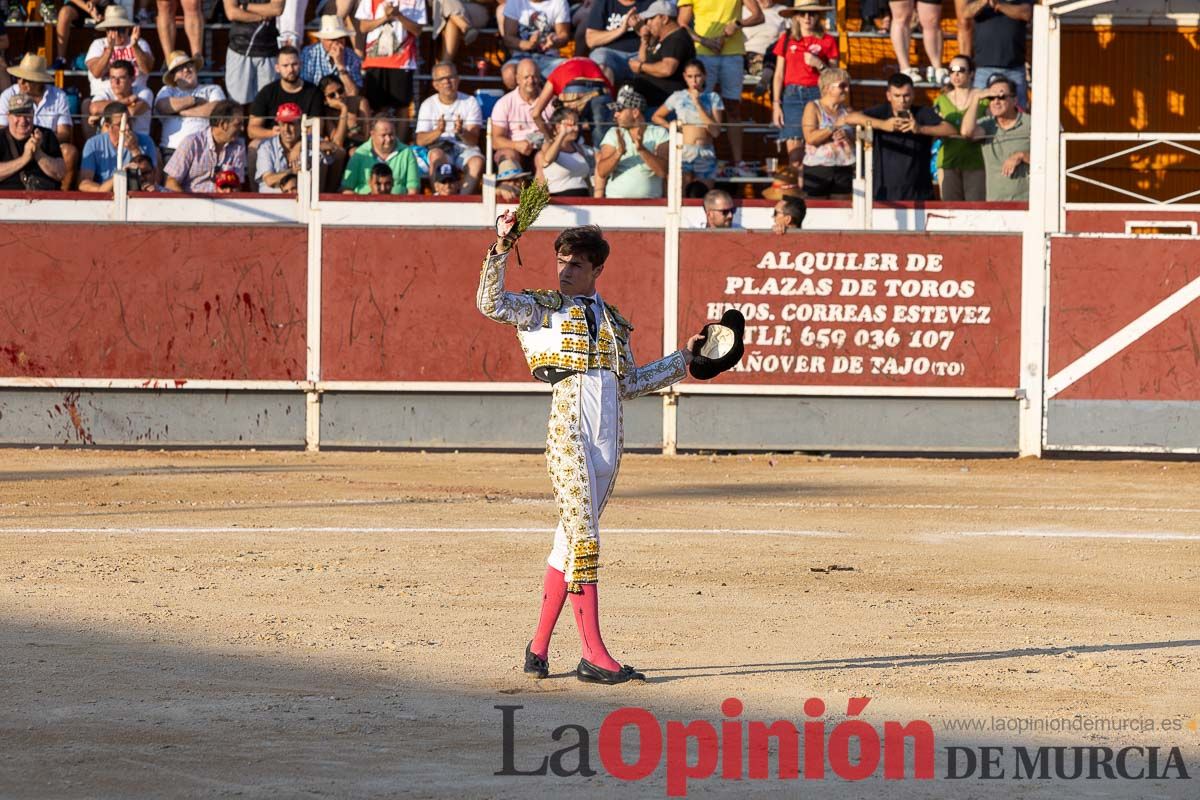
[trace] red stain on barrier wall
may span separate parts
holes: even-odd
[[[1055,238],[1051,240],[1049,351],[1047,374],[1052,377],[1200,276],[1200,241],[1123,238],[1088,239]],[[1200,300],[1196,300],[1145,333],[1054,398],[1066,400],[1200,400]]]
[[[323,261],[322,378],[328,380],[445,381],[532,381],[514,331],[482,316],[474,304],[483,257],[496,236],[487,230],[346,228],[324,230],[322,246]],[[618,306],[637,328],[632,341],[639,364],[661,356],[663,232],[609,231],[605,235],[613,249],[597,286],[602,298]],[[521,267],[515,255],[509,259],[507,289],[557,288],[553,243],[557,231],[530,231],[520,241]]]
[[[0,372],[5,376],[50,376],[70,378],[304,379],[305,362],[306,229],[281,226],[245,227],[52,224],[0,224]]]
[[[679,334],[681,342],[731,307],[740,309],[747,318],[745,354],[738,368],[715,379],[722,384],[995,388],[1019,387],[1021,261],[1020,236],[818,232],[783,235],[744,232],[684,231],[681,240]]]

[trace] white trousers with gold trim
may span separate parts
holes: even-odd
[[[547,443],[547,463],[559,514],[552,550],[548,558],[549,565],[563,572],[570,591],[579,591],[582,584],[597,583],[599,560],[599,519],[615,482],[622,451],[622,413],[617,376],[609,370],[593,369],[585,373],[572,375],[556,384],[553,393]]]

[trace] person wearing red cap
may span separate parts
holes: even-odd
[[[300,122],[302,115],[300,107],[293,103],[284,103],[276,109],[274,116],[279,132],[278,136],[266,140],[259,148],[256,165],[255,178],[259,191],[265,193],[277,193],[281,191],[280,184],[289,175],[297,175],[301,170],[301,143]]]

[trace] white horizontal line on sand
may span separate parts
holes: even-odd
[[[1149,513],[1158,514],[1169,513],[1192,514],[1200,513],[1200,508],[1182,507],[1156,507],[1110,506],[1083,504],[975,504],[947,503],[895,503],[820,501],[807,502],[803,501],[756,502],[752,501],[722,500],[723,505],[788,507],[793,508],[826,509],[940,510],[1031,511],[1091,512],[1098,513]]]
[[[256,532],[263,533],[346,533],[350,534],[395,533],[523,533],[552,534],[555,529],[546,527],[391,527],[305,526],[284,527],[247,525],[243,526],[198,527],[117,526],[113,527],[34,527],[14,528],[0,527],[0,533],[45,534],[89,533],[138,533],[187,534]],[[783,529],[707,529],[675,528],[603,528],[605,533],[666,534],[725,534],[780,535],[818,537],[835,537],[847,535],[841,532]]]
[[[316,526],[260,527],[248,526],[193,527],[122,526],[116,527],[0,527],[0,534],[209,534],[236,533],[342,533],[346,534],[475,533],[507,533],[550,534],[554,529],[543,527],[384,527]],[[1000,530],[996,531],[968,531],[930,532],[926,535],[931,538],[1000,538],[1005,537],[1180,541],[1200,541],[1200,534],[1139,532]],[[675,528],[603,528],[604,533],[659,534],[769,535],[821,538],[849,537],[857,534],[841,531],[824,531],[797,529],[741,529],[733,528],[711,529]]]

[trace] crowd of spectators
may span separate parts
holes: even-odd
[[[662,198],[668,174],[668,127],[674,120],[682,134],[682,180],[687,196],[703,197],[710,216],[726,210],[716,183],[760,174],[745,162],[744,94],[770,95],[772,134],[786,153],[793,197],[844,198],[850,195],[857,155],[856,139],[870,129],[876,200],[1021,200],[1028,194],[1029,138],[1026,39],[1034,0],[955,0],[959,53],[943,65],[942,0],[864,1],[864,15],[879,15],[894,44],[897,69],[887,81],[886,103],[855,109],[849,73],[842,69],[829,0],[586,0],[503,0],[494,9],[497,37],[509,56],[502,67],[503,96],[464,93],[459,72],[464,52],[492,18],[486,6],[467,0],[326,0],[312,30],[305,33],[306,0],[222,0],[230,32],[218,83],[202,82],[204,22],[201,0],[156,0],[160,60],[141,32],[154,18],[143,1],[135,18],[119,0],[70,0],[57,10],[55,62],[31,52],[6,69],[0,103],[0,188],[109,192],[118,170],[125,169],[135,189],[203,193],[296,191],[305,151],[302,119],[318,118],[321,191],[354,194],[477,194],[486,171],[495,174],[498,198],[508,201],[533,177],[546,181],[552,194],[567,197]],[[67,67],[72,29],[93,26],[96,35],[82,57],[90,88],[75,117],[53,71]],[[914,13],[929,66],[922,72],[910,58]],[[431,28],[439,61],[422,64],[420,44]],[[920,104],[916,90],[932,85],[942,90],[933,106]],[[176,49],[176,11],[182,10],[186,48]],[[485,164],[489,118],[493,161]]]

